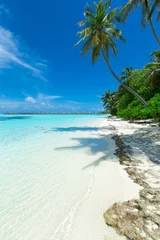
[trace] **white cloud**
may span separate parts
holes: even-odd
[[[61,96],[53,95],[49,95],[41,93],[38,93],[36,98],[37,98],[38,101],[45,101],[43,100],[48,101],[56,99],[59,99],[63,97]]]
[[[62,98],[62,96],[45,96],[46,99],[57,99]]]
[[[33,104],[38,108],[42,107],[40,106],[45,106],[47,108],[51,108],[56,105],[55,104],[53,101],[53,100],[62,98],[62,96],[53,95],[49,95],[41,93],[38,93],[36,97],[31,96],[23,92],[22,91],[22,95],[26,96],[25,97],[25,102],[29,104]]]
[[[67,100],[66,102],[73,104],[79,104],[79,102]]]
[[[11,67],[13,63],[18,65],[29,70],[32,74],[34,76],[41,79],[42,80],[46,81],[45,77],[43,76],[43,72],[42,68],[46,67],[46,64],[38,62],[38,64],[34,59],[30,58],[26,59],[26,52],[25,54],[21,51],[20,50],[21,47],[23,47],[19,40],[18,39],[13,33],[6,29],[1,26],[0,27],[0,68],[4,68]]]
[[[64,101],[63,104],[58,102],[58,96],[44,94],[42,93],[38,93],[36,97],[30,96],[32,95],[27,95],[26,93],[22,93],[23,97],[24,96],[22,100],[19,101],[15,100],[6,98],[8,97],[0,96],[0,112],[13,111],[23,112],[24,111],[44,111],[67,112],[72,112],[77,111],[80,109],[80,105],[79,104],[75,104],[75,102],[69,101],[70,102]]]
[[[29,103],[35,104],[36,103],[36,99],[35,99],[32,97],[29,96],[25,98],[25,101]]]
[[[37,96],[32,96],[27,94],[23,92],[22,94],[23,98],[19,101],[11,99],[8,99],[5,95],[1,95],[0,98],[0,112],[5,112],[9,111],[18,112],[22,112],[26,111],[30,112],[81,112],[86,111],[99,112],[103,110],[102,105],[100,104],[85,103],[85,102],[81,103],[75,102],[71,100],[64,100],[63,102],[58,99],[54,98],[50,98],[51,96],[53,97],[55,95],[49,95],[41,93],[38,93]]]

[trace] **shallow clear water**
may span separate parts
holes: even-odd
[[[103,214],[114,202],[125,201],[135,196],[135,191],[138,195],[139,190],[128,177],[127,174],[120,165],[115,155],[115,144],[110,135],[111,131],[110,123],[106,121],[105,116],[71,115],[15,116],[6,116],[0,115],[0,239],[5,240],[102,240],[117,240],[124,239],[116,234],[114,230],[106,226],[104,221]]]
[[[103,116],[70,116],[66,115],[22,116],[5,116],[1,115],[0,118],[0,209],[0,239],[7,240],[24,240],[70,239],[71,229],[78,210],[90,193],[93,179],[93,170],[92,166],[84,171],[85,166],[90,163],[92,156],[94,152],[90,154],[86,153],[87,137],[82,145],[78,143],[91,134],[97,132],[98,128],[96,127],[102,120]],[[79,131],[79,139],[76,138]],[[96,126],[93,127],[95,121]]]

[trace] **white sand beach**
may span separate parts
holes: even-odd
[[[29,136],[23,136],[23,142],[16,140],[9,143],[8,147],[3,146],[3,158],[0,162],[0,239],[7,240],[94,240],[116,240],[125,239],[125,237],[121,237],[111,228],[106,225],[102,214],[115,202],[121,202],[129,200],[133,198],[138,198],[141,187],[133,182],[128,176],[123,166],[119,164],[118,158],[114,155],[115,151],[115,144],[110,135],[113,131],[113,127],[107,119],[103,117],[98,117],[87,121],[83,119],[76,124],[70,125],[64,127],[56,128],[46,131],[43,127],[39,135],[33,135],[29,142]],[[8,148],[12,152],[11,156],[7,155]]]

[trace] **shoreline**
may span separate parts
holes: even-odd
[[[114,155],[115,151],[115,143],[111,136],[112,132],[112,128],[106,118],[98,117],[89,117],[63,118],[51,117],[43,119],[37,116],[30,118],[18,118],[19,121],[9,121],[9,119],[1,122],[1,131],[4,135],[1,134],[1,153],[5,160],[0,161],[0,192],[1,196],[0,203],[0,235],[3,240],[15,239],[19,240],[24,239],[28,240],[33,239],[38,240],[42,239],[67,240],[80,240],[84,239],[93,240],[126,240],[126,238],[119,236],[113,228],[106,226],[103,216],[104,211],[117,201],[123,202],[138,196],[140,187],[132,181],[119,163],[118,158]]]
[[[154,126],[149,124],[141,125],[137,126],[137,124],[115,119],[116,120],[109,120],[114,129],[112,138],[115,142],[117,147],[116,151],[116,155],[119,159],[121,165],[123,165],[125,170],[133,181],[141,186],[142,188],[139,193],[139,198],[130,200],[126,202],[118,203],[113,204],[104,214],[104,217],[106,224],[114,228],[120,235],[125,236],[130,240],[155,240],[160,239],[160,179],[159,174],[160,168],[158,160],[160,161],[160,151],[156,145],[160,145],[160,131],[158,124]],[[120,129],[119,127],[118,121],[126,128],[125,131]],[[147,142],[151,136],[155,144]],[[144,147],[150,149],[147,156],[147,150],[144,155]],[[128,128],[132,128],[132,131]]]
[[[20,240],[25,237],[25,240],[47,238],[47,239],[78,240],[84,239],[101,240],[126,240],[127,232],[121,232],[121,236],[114,230],[121,227],[121,218],[118,227],[110,224],[112,227],[106,225],[103,214],[108,209],[114,209],[110,206],[115,206],[115,202],[117,202],[118,209],[129,209],[129,205],[122,205],[129,202],[138,201],[139,193],[143,187],[139,182],[128,176],[129,172],[138,166],[140,159],[136,161],[130,161],[135,164],[131,167],[127,157],[131,156],[133,147],[134,137],[138,142],[139,136],[133,132],[137,129],[142,139],[146,132],[141,131],[141,126],[132,125],[125,121],[111,120],[105,117],[68,118],[68,120],[62,118],[58,121],[53,121],[54,117],[45,118],[43,122],[41,117],[34,117],[30,119],[26,118],[17,118],[21,121],[13,121],[13,125],[7,120],[2,122],[1,127],[5,134],[1,142],[2,146],[1,154],[5,156],[5,161],[0,161],[2,174],[0,174],[1,186],[0,191],[1,195],[0,204],[0,210],[1,214],[0,221],[1,228],[0,235],[3,239],[15,239]],[[9,133],[14,139],[8,137],[7,132],[8,126],[11,126],[12,136],[10,131]],[[144,172],[144,166],[146,167],[146,159],[144,164],[141,168]],[[121,156],[125,157],[125,161],[120,161]],[[138,152],[134,158],[141,157]],[[141,139],[139,145],[146,140]],[[19,135],[19,128],[23,134]],[[120,211],[115,214],[120,216]],[[135,170],[131,176],[135,176]],[[115,147],[118,143],[119,148]],[[127,166],[128,173],[125,171]],[[8,151],[9,148],[12,156]],[[120,147],[122,151],[118,151]]]

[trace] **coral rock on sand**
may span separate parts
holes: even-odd
[[[113,120],[113,126],[116,126],[115,129],[115,133],[113,137],[116,143],[117,147],[116,154],[119,158],[121,164],[126,166],[125,170],[132,179],[142,187],[139,194],[139,199],[135,199],[122,203],[116,203],[107,210],[104,214],[104,216],[106,223],[116,229],[119,234],[127,237],[127,239],[134,240],[159,240],[160,238],[160,170],[160,165],[154,163],[159,163],[160,157],[160,148],[158,145],[160,138],[160,129],[158,128],[154,131],[149,130],[151,126],[142,128],[137,130],[135,124],[134,125],[130,124],[137,131],[131,133],[133,134],[132,138],[129,142],[130,134],[124,134],[120,130],[116,128],[118,126]],[[133,157],[132,152],[135,146],[138,154]],[[128,123],[124,123],[126,127],[130,128]],[[148,161],[145,157],[147,153]],[[152,161],[149,161],[150,157]]]
[[[157,208],[155,208],[155,204],[154,203],[156,202],[160,209],[160,191],[156,194],[152,195],[150,191],[149,192],[145,190],[141,190],[141,200],[132,200],[127,202],[121,203],[115,203],[104,215],[105,220],[107,224],[115,228],[121,235],[125,235],[128,239],[133,240],[152,240],[150,239],[156,240],[160,239],[160,216],[157,212]],[[148,199],[148,196],[152,197]],[[143,194],[143,199],[142,197]]]

